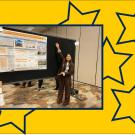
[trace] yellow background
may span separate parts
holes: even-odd
[[[26,132],[29,133],[135,133],[135,123],[129,119],[125,119],[121,120],[111,121],[113,116],[116,111],[118,104],[111,90],[112,89],[124,90],[129,91],[135,84],[135,77],[134,72],[135,62],[135,58],[133,55],[125,64],[122,68],[123,77],[125,84],[123,85],[117,82],[110,79],[104,80],[104,110],[47,110],[35,111],[28,116],[26,126],[27,128]],[[0,1],[0,24],[57,24],[66,19],[68,11],[68,5],[69,1],[55,1],[10,1]],[[80,1],[75,0],[71,1],[77,8],[84,12],[100,9],[100,12],[96,20],[95,24],[104,24],[104,38],[107,36],[113,47],[116,52],[130,53],[133,54],[135,53],[135,43],[131,42],[119,45],[116,44],[121,34],[123,27],[120,22],[115,12],[130,14],[135,14],[135,1],[95,1]],[[123,57],[112,53],[107,41],[104,47],[104,77],[109,75],[118,80],[121,81],[121,79],[119,71],[119,67],[127,57],[123,55]],[[116,117],[122,117],[128,115],[135,119],[135,95],[132,94],[131,98],[128,97],[127,100],[125,95],[119,93],[121,104],[123,103],[127,105],[121,106],[121,110]],[[0,118],[0,124],[12,121],[21,128],[23,129],[23,116],[29,111],[14,111],[2,111]],[[95,14],[80,15],[71,5],[70,17],[67,23],[70,24],[89,24],[94,20]],[[124,35],[121,40],[125,41],[130,40],[135,38],[135,17],[126,17],[122,16],[121,18],[125,21],[125,24],[127,28]],[[0,133],[21,133],[20,131],[10,124],[0,128]],[[113,66],[107,66],[111,64]],[[111,63],[113,60],[113,64]]]

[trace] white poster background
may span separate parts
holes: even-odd
[[[0,72],[13,71],[29,70],[46,69],[47,69],[47,37],[44,37],[43,40],[34,40],[27,38],[14,37],[7,35],[0,35]]]

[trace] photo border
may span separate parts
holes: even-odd
[[[103,36],[104,32],[104,28],[103,24],[63,24],[59,23],[61,24],[0,24],[1,27],[3,27],[8,30],[12,30],[14,31],[21,32],[25,33],[38,35],[41,36],[49,36],[49,35],[37,33],[38,32],[33,32],[22,30],[12,28],[8,28],[8,26],[84,26],[101,27],[101,56],[102,54],[101,59],[101,92],[102,90],[101,95],[102,93],[101,98],[102,96],[101,101],[102,99],[101,107],[99,108],[0,108],[1,112],[3,110],[33,110],[31,111],[40,110],[104,110],[104,88],[103,79],[103,75],[104,71],[103,73],[104,58],[103,54],[104,54],[103,48],[104,44],[104,34]],[[55,36],[50,36],[53,37],[57,37]],[[63,39],[65,39],[64,37]]]

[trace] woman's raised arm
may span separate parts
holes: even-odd
[[[60,48],[59,43],[56,43],[56,45],[57,51],[62,60],[64,61],[65,58],[64,57]]]

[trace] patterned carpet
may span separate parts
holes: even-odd
[[[55,87],[55,82],[53,78],[48,78],[50,79],[46,79],[44,82],[43,88],[39,91],[38,91],[36,82],[31,82],[36,85],[34,85],[31,87],[22,88],[19,86],[15,86],[11,84],[9,85],[4,85],[3,89],[4,93],[5,105],[0,107],[3,108],[101,108],[102,98],[101,92],[102,94],[101,88],[96,87],[81,83],[76,82],[75,85],[75,89],[78,89],[79,91],[79,96],[78,94],[80,100],[76,99],[75,97],[71,96],[71,100],[69,105],[65,106],[61,105],[63,104],[58,105],[56,102],[57,96],[57,90],[53,90]]]

